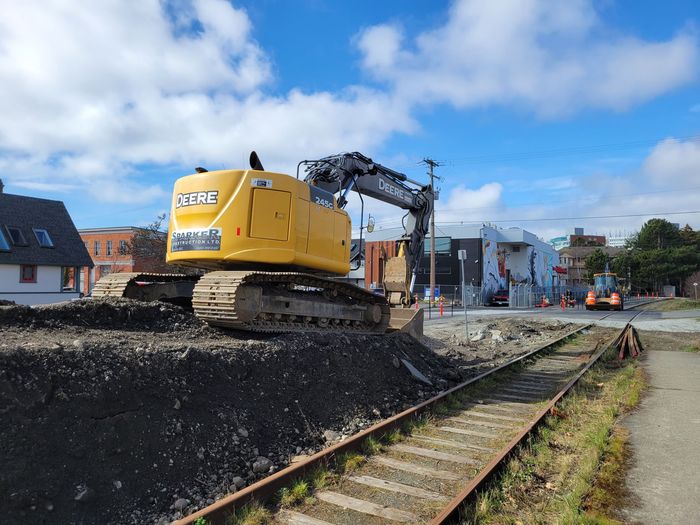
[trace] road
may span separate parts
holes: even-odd
[[[622,311],[588,311],[583,308],[570,308],[563,310],[558,305],[546,308],[513,308],[481,307],[467,310],[468,317],[472,319],[481,319],[493,316],[524,317],[531,319],[549,320],[554,319],[568,322],[583,323],[591,323],[601,326],[616,328],[621,328],[634,317],[633,325],[637,328],[644,330],[655,330],[677,332],[700,332],[700,309],[662,312],[657,311],[629,309]],[[425,313],[425,323],[433,323],[449,322],[452,317],[463,318],[465,310],[446,308],[441,318],[437,309]],[[631,302],[627,306],[632,309],[636,303]]]

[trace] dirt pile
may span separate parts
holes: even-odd
[[[535,321],[518,318],[482,319],[469,319],[469,339],[467,337],[463,318],[453,317],[440,322],[426,325],[425,332],[422,342],[438,354],[464,361],[460,366],[465,373],[473,373],[480,368],[497,366],[507,360],[528,352],[574,329],[575,324],[553,320],[545,321]]]
[[[438,356],[406,335],[374,336],[305,334],[261,336],[210,329],[179,307],[123,301],[84,301],[44,308],[3,307],[0,312],[0,461],[3,466],[0,487],[5,503],[5,523],[165,523],[242,487],[287,464],[292,455],[315,452],[329,439],[342,437],[451,386],[461,378],[453,359]],[[404,358],[429,378],[433,386],[417,381],[402,364]]]
[[[165,303],[151,302],[136,302],[131,300],[118,298],[108,298],[101,300],[83,300],[35,307],[21,306],[0,309],[0,325],[29,328],[64,328],[71,327],[132,330],[149,330],[153,332],[165,332],[206,328],[203,323],[180,307]]]

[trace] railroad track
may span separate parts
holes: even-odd
[[[398,440],[393,440],[327,485],[313,492],[313,498],[298,506],[274,509],[271,523],[297,525],[329,525],[419,523],[441,524],[451,520],[465,501],[485,482],[510,454],[610,347],[628,339],[626,334],[638,312],[614,339],[605,339],[589,330],[592,325],[585,325],[539,348],[469,380],[435,397],[371,427],[342,442],[321,451],[303,462],[294,464],[175,523],[175,525],[195,525],[197,518],[204,518],[208,525],[226,524],[233,512],[255,502],[270,502],[284,488],[322,468],[333,466],[339,471],[350,453],[365,450],[369,440],[379,441],[398,434],[394,432],[408,422],[424,421]]]

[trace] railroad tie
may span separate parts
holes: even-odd
[[[338,506],[345,509],[382,518],[405,523],[418,521],[418,516],[413,513],[391,507],[379,505],[375,503],[345,495],[340,493],[327,490],[323,490],[315,492],[314,496],[318,499],[327,503]]]
[[[279,511],[277,516],[280,520],[290,525],[333,525],[332,523],[322,520],[297,512],[285,509]]]
[[[417,440],[434,445],[441,446],[450,447],[462,450],[467,450],[481,452],[493,453],[497,452],[497,449],[474,444],[451,440],[418,435],[411,436],[411,439]]]
[[[348,479],[353,482],[367,486],[401,494],[405,494],[414,497],[437,501],[447,501],[449,498],[439,493],[400,483],[381,479],[370,476],[350,476]]]
[[[461,479],[462,475],[449,471],[430,468],[408,462],[380,456],[373,456],[371,459],[372,462],[389,468],[428,477],[438,479],[449,481],[456,481]]]
[[[441,461],[445,461],[465,465],[472,464],[476,464],[480,463],[476,460],[462,456],[425,448],[401,444],[395,444],[388,449],[408,454],[424,457]]]

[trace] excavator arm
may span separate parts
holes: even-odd
[[[371,197],[398,207],[407,211],[403,221],[404,233],[400,240],[398,256],[390,259],[385,263],[384,287],[391,304],[404,306],[410,303],[417,270],[419,266],[423,250],[423,243],[428,231],[430,217],[434,201],[433,188],[410,179],[404,174],[388,168],[357,152],[334,155],[311,161],[301,161],[300,166],[305,166],[306,175],[305,182],[327,192],[338,195],[337,202],[339,207],[344,208],[350,191]]]

